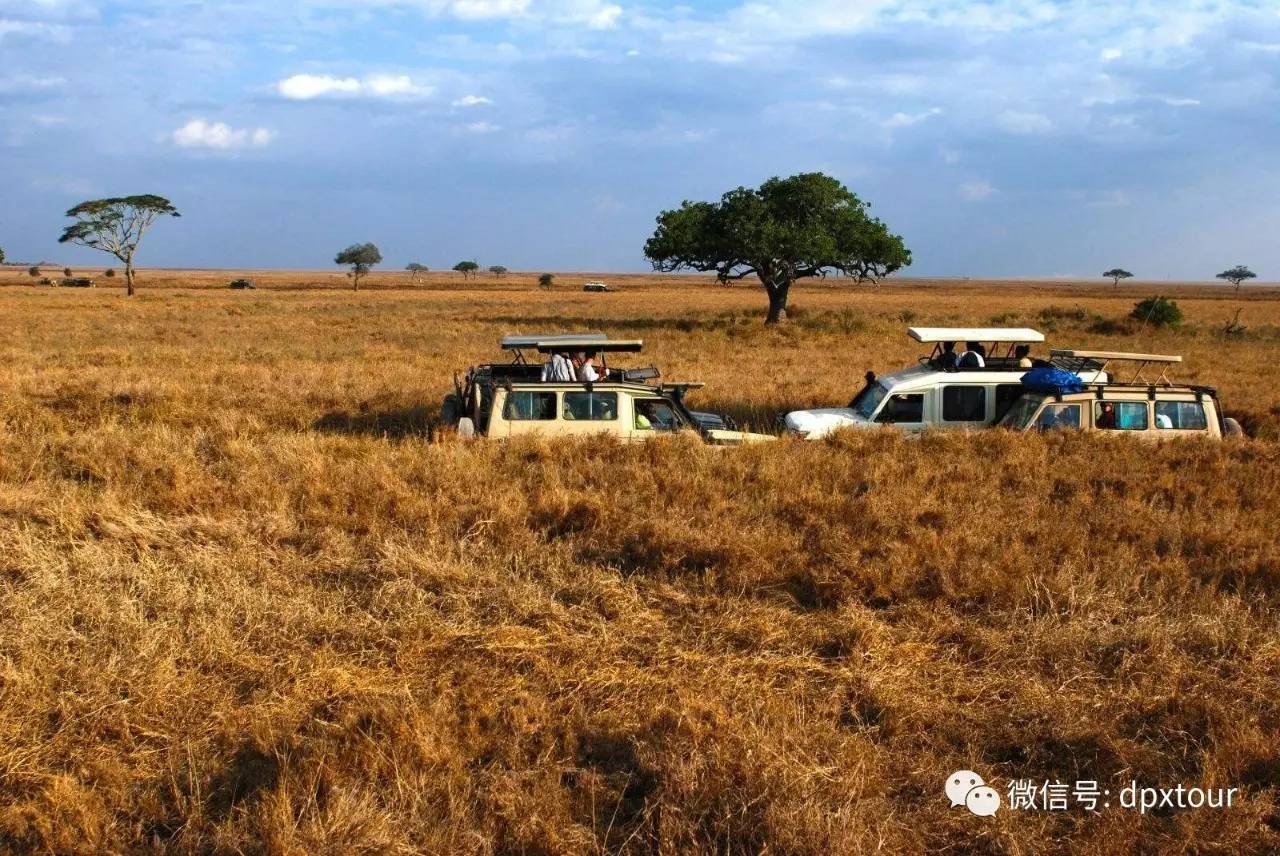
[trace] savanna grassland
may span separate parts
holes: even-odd
[[[924,853],[1277,852],[1280,837],[1280,292],[1187,286],[898,281],[873,289],[815,285],[795,290],[790,325],[766,330],[760,291],[681,278],[613,277],[618,294],[583,295],[578,276],[547,292],[519,274],[499,280],[377,274],[356,294],[335,274],[260,274],[258,291],[228,292],[225,273],[143,272],[135,299],[116,288],[50,290],[11,270],[0,275],[0,849],[16,853]],[[494,358],[501,333],[598,330],[641,339],[666,377],[707,381],[692,402],[765,430],[788,408],[847,402],[866,369],[891,370],[920,356],[906,323],[1035,325],[1057,345],[1185,354],[1180,379],[1214,385],[1252,439],[1141,446],[1124,438],[979,434],[902,439],[888,431],[718,451],[690,442],[468,443],[435,436],[430,427],[454,371]],[[941,786],[960,767],[979,771],[1004,795],[1011,779],[1240,787],[1231,809],[1008,811],[983,819],[949,807]],[[1162,289],[1176,296],[1188,319],[1182,330],[1154,331],[1121,321],[1137,299]],[[1241,336],[1219,333],[1240,308]]]

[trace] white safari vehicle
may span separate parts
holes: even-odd
[[[1101,382],[1056,384],[1043,384],[1034,376],[1027,376],[1026,391],[1001,419],[999,426],[1018,431],[1069,430],[1110,433],[1150,440],[1195,437],[1243,436],[1239,422],[1223,416],[1215,388],[1177,384],[1168,379],[1170,369],[1183,361],[1180,356],[1083,350],[1052,350],[1053,364],[1068,369],[1099,365],[1105,371],[1112,363],[1133,364],[1132,375]]]
[[[642,351],[643,342],[611,340],[602,334],[511,336],[503,337],[500,348],[513,354],[512,362],[484,364],[471,368],[463,379],[455,378],[455,392],[445,398],[441,421],[464,437],[481,436],[497,439],[534,435],[553,437],[609,435],[627,441],[642,441],[683,432],[713,445],[726,446],[777,439],[772,436],[738,431],[728,417],[690,410],[685,403],[686,392],[704,386],[698,382],[660,383],[658,368],[621,369],[607,365],[610,356]],[[533,351],[548,359],[554,356],[588,352],[601,361],[595,382],[545,380],[543,360],[527,361],[525,351]]]
[[[783,418],[786,431],[792,436],[815,440],[843,428],[865,428],[888,424],[906,432],[918,432],[927,428],[972,429],[987,427],[1001,419],[1026,390],[1019,381],[1030,366],[1021,365],[1020,347],[1044,343],[1044,334],[1028,328],[911,328],[906,331],[913,340],[934,346],[930,355],[919,359],[919,364],[880,376],[868,371],[865,386],[846,407],[812,409],[790,412]],[[950,344],[963,351],[965,343],[976,343],[985,353],[982,368],[955,367],[948,358]],[[1099,364],[1080,367],[1084,379],[1106,381]],[[1042,359],[1034,362],[1047,365]]]

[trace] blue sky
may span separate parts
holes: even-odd
[[[143,265],[324,268],[347,243],[373,240],[393,268],[417,259],[436,269],[466,258],[532,270],[644,270],[641,247],[659,210],[778,175],[820,169],[841,179],[908,241],[916,275],[1018,276],[1095,275],[1116,264],[1149,278],[1204,278],[1241,261],[1268,280],[1280,277],[1280,0],[1135,0],[1131,2],[1020,0],[761,0],[671,3],[610,0],[0,0],[0,242],[11,259],[105,263],[105,257],[56,245],[66,208],[87,197],[149,192],[170,197],[185,216],[157,226],[140,253]]]

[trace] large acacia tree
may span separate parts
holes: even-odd
[[[65,229],[58,243],[71,243],[103,251],[115,257],[125,265],[127,295],[132,296],[135,291],[135,276],[133,263],[137,248],[144,234],[159,217],[168,216],[177,217],[181,216],[169,200],[155,195],[139,195],[127,197],[98,199],[83,202],[69,210],[66,215],[78,220]]]
[[[353,290],[358,291],[360,279],[370,273],[372,267],[382,262],[382,257],[380,251],[376,245],[370,242],[361,244],[354,244],[339,252],[335,257],[335,265],[341,265],[350,266],[351,270],[348,275],[353,284]]]
[[[796,280],[839,272],[860,282],[874,281],[910,264],[912,258],[901,237],[891,233],[881,221],[868,215],[868,205],[835,179],[818,172],[771,179],[756,189],[740,187],[725,194],[719,202],[684,202],[680,208],[660,213],[656,230],[643,249],[656,270],[670,272],[686,269],[715,273],[721,282],[758,276],[770,301],[766,324],[784,322],[790,289]]]

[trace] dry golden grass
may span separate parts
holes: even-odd
[[[646,277],[610,277],[626,290],[604,295],[538,290],[527,275],[465,288],[446,275],[406,290],[406,275],[376,275],[368,292],[339,291],[340,275],[261,274],[258,292],[213,291],[229,274],[144,272],[138,298],[114,290],[38,289],[0,273],[3,366],[0,375],[0,847],[11,852],[445,853],[1274,852],[1280,847],[1280,556],[1276,510],[1280,505],[1280,301],[1273,290],[1178,289],[1190,326],[1181,332],[1099,334],[1094,315],[1114,320],[1155,287],[899,282],[875,290],[799,289],[791,327],[763,330],[760,292]],[[697,402],[765,427],[785,408],[847,401],[864,369],[891,369],[916,357],[903,318],[922,324],[1006,322],[1052,328],[1053,344],[1170,351],[1188,356],[1183,378],[1214,384],[1260,440],[1144,446],[1111,439],[988,434],[903,440],[887,432],[717,452],[686,441],[645,445],[430,442],[426,430],[453,371],[489,358],[501,332],[598,329],[643,337],[665,374],[708,381]],[[1013,778],[1240,786],[1246,797],[1229,811],[1007,812],[983,820],[947,806],[941,782],[957,767],[978,769],[1001,789]],[[1247,334],[1226,340],[1215,333],[1241,305]]]

